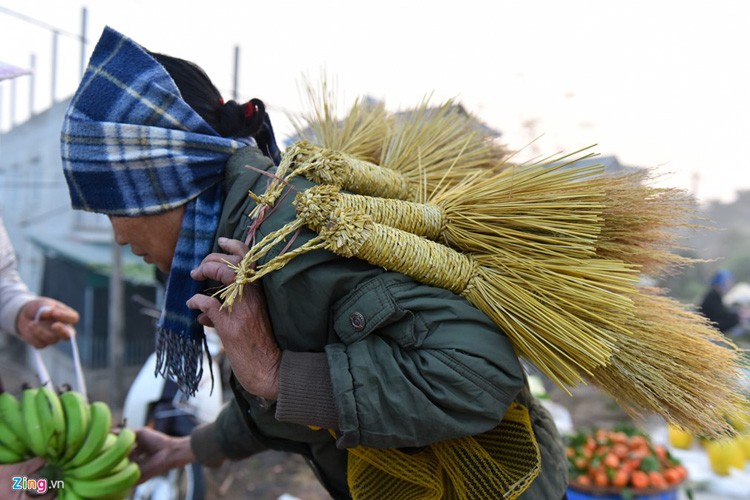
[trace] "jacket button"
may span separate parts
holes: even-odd
[[[353,312],[350,317],[350,323],[352,327],[353,327],[355,331],[360,331],[364,329],[365,325],[365,319],[363,315],[359,312]]]

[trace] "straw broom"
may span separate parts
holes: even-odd
[[[622,305],[613,300],[608,321],[594,315],[588,316],[565,306],[584,304],[589,314],[591,304],[600,300],[605,292],[600,287],[580,288],[562,275],[548,276],[550,290],[530,289],[528,277],[518,281],[499,271],[492,259],[462,254],[418,236],[372,222],[369,216],[335,208],[323,225],[316,221],[309,224],[320,234],[303,247],[268,261],[250,281],[276,269],[303,252],[323,248],[345,257],[357,257],[379,266],[406,274],[423,283],[448,289],[463,296],[490,317],[508,336],[520,356],[527,358],[561,387],[578,383],[582,377],[612,395],[628,411],[636,417],[645,410],[661,415],[667,420],[705,435],[719,435],[730,430],[724,417],[738,413],[742,399],[739,384],[742,369],[738,350],[729,342],[726,348],[715,344],[720,338],[704,319],[651,290],[635,290],[627,297],[635,302],[634,313],[626,313]],[[567,297],[562,288],[564,283],[574,288]],[[542,277],[534,277],[531,282],[542,282]]]
[[[637,266],[645,274],[656,275],[695,261],[674,253],[677,227],[696,227],[686,222],[695,210],[688,199],[680,189],[656,188],[644,184],[650,178],[647,170],[617,175],[581,176],[587,190],[602,193],[599,232],[596,244],[597,255]],[[411,200],[420,198],[419,188],[395,171],[367,162],[360,161],[344,153],[332,151],[305,143],[297,143],[288,150],[285,158],[289,168],[317,183],[334,185],[351,192],[375,197]],[[486,178],[482,177],[487,171],[477,171],[464,179],[463,183],[434,190],[429,201],[451,212],[453,219],[464,218],[463,213],[476,213],[476,204],[489,205],[505,199],[510,203],[521,193],[523,177],[534,182],[543,170],[580,169],[574,162],[594,156],[588,155],[572,158],[578,152],[558,158],[554,158],[535,164],[515,166],[505,163]],[[554,182],[539,182],[537,188],[538,202],[545,199],[554,203],[570,189],[577,189],[571,181],[561,180],[562,184],[556,187]],[[487,218],[467,221],[466,234],[452,241],[471,240],[470,234],[476,231],[494,231]],[[530,201],[528,197],[514,207],[517,213],[524,213]],[[501,244],[506,245],[514,241],[511,235],[501,232]],[[564,217],[557,217],[560,230],[565,231]],[[456,196],[455,190],[466,192],[470,196]],[[513,213],[509,205],[505,215],[509,216]],[[431,220],[424,220],[425,225],[431,224]],[[562,246],[561,252],[570,250]],[[434,217],[430,212],[424,217]],[[506,179],[498,182],[498,177]]]
[[[463,296],[490,317],[508,336],[520,354],[530,360],[561,387],[576,385],[583,381],[583,375],[609,361],[615,347],[610,331],[617,330],[632,312],[632,303],[624,292],[634,289],[635,276],[630,269],[620,263],[601,259],[590,259],[576,267],[567,262],[551,259],[544,267],[525,259],[505,262],[488,256],[463,254],[445,246],[410,233],[372,222],[368,215],[334,208],[308,205],[299,210],[296,224],[301,220],[320,234],[302,246],[273,258],[254,271],[241,264],[235,267],[238,279],[220,294],[229,308],[241,293],[242,286],[280,268],[302,253],[324,248],[345,257],[357,257],[376,265],[405,274],[423,283],[447,289]],[[266,244],[262,252],[250,252],[252,261],[258,261],[274,244]],[[266,238],[273,243],[281,241],[278,234],[271,233]]]
[[[415,108],[397,113],[386,113],[384,103],[373,103],[367,98],[357,98],[346,116],[338,118],[335,85],[330,83],[330,78],[323,75],[315,86],[308,77],[303,77],[302,84],[309,110],[298,117],[290,114],[289,118],[301,140],[336,151],[398,171],[428,187],[459,181],[468,173],[498,167],[499,161],[507,156],[507,150],[496,143],[491,130],[483,126],[453,98],[438,104],[432,104],[430,96],[426,96]],[[455,160],[458,152],[461,152],[458,166]],[[423,191],[421,200],[426,199]]]
[[[377,112],[370,112],[364,107],[355,106],[350,114],[340,125],[332,117],[327,102],[324,98],[319,107],[321,116],[307,122],[324,131],[310,135],[286,150],[287,162],[298,165],[306,163],[304,171],[292,170],[286,181],[293,176],[303,174],[315,182],[325,182],[324,178],[336,178],[336,164],[353,164],[354,173],[340,182],[354,182],[361,177],[355,170],[372,171],[371,165],[376,165],[378,170],[393,171],[381,173],[382,181],[374,184],[380,192],[364,192],[342,184],[345,189],[364,194],[416,201],[424,200],[439,187],[455,185],[476,172],[498,168],[506,154],[505,150],[496,145],[488,133],[478,129],[470,116],[461,112],[453,100],[449,100],[437,107],[431,107],[427,99],[415,109],[403,114],[400,119],[383,117]],[[383,151],[378,163],[370,161],[362,150],[371,151],[379,138]],[[388,131],[383,136],[377,137],[378,128],[358,126],[358,124],[389,123],[379,129]],[[328,165],[328,171],[320,171],[321,179],[317,178],[316,164]],[[398,184],[391,190],[381,187],[394,182]],[[358,134],[349,133],[350,129],[356,130]]]

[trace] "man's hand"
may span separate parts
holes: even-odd
[[[22,340],[36,348],[43,348],[62,340],[68,340],[74,332],[73,327],[80,319],[79,313],[62,302],[46,297],[40,297],[26,303],[21,309],[18,316],[16,327]]]
[[[259,283],[245,286],[241,296],[234,303],[232,309],[222,308],[220,303],[215,297],[199,294],[195,295],[187,301],[188,308],[201,310],[198,320],[201,324],[214,327],[220,337],[236,378],[249,393],[262,397],[275,400],[278,396],[278,374],[281,357],[281,352],[274,338],[267,312],[265,296]],[[213,253],[207,256],[191,274],[194,279],[199,280],[211,279],[227,285],[235,281],[235,273],[228,267],[227,262],[237,264],[248,250],[247,246],[241,241],[221,238],[218,243],[228,254]]]
[[[10,500],[24,500],[33,498],[40,499],[46,499],[54,497],[54,492],[49,489],[49,479],[39,475],[40,471],[45,464],[45,460],[39,457],[14,464],[0,465],[0,485],[2,493],[0,497]],[[14,482],[13,477],[25,477],[39,479],[46,479],[43,491],[38,488],[29,490],[13,489]]]
[[[180,468],[195,461],[190,442],[190,437],[173,437],[150,428],[145,427],[136,431],[136,446],[130,457],[132,461],[137,463],[141,471],[140,483],[154,477],[165,473],[174,468]]]

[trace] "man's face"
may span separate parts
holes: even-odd
[[[155,215],[149,215],[129,217],[109,216],[114,231],[115,241],[121,245],[129,244],[133,253],[142,257],[145,262],[153,264],[162,272],[169,273],[178,239],[184,211],[184,205],[175,209]]]

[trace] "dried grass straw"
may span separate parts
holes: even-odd
[[[579,167],[565,157],[517,167],[505,161],[504,152],[476,130],[457,126],[452,102],[433,113],[424,103],[397,127],[386,115],[355,103],[347,123],[334,120],[332,111],[322,106],[318,131],[307,139],[324,143],[328,150],[302,142],[286,150],[281,176],[305,175],[320,184],[328,184],[374,198],[346,194],[330,187],[314,188],[299,197],[328,197],[328,202],[300,202],[298,221],[274,233],[245,257],[250,264],[308,222],[321,233],[309,246],[281,254],[256,273],[239,265],[237,285],[224,291],[228,304],[241,292],[241,284],[256,279],[312,248],[323,248],[361,258],[465,295],[509,334],[520,354],[533,362],[561,386],[574,384],[582,377],[614,396],[620,405],[635,417],[651,411],[694,432],[715,436],[728,431],[725,416],[736,413],[740,400],[741,358],[735,345],[721,336],[699,316],[653,290],[609,289],[617,300],[586,316],[590,298],[602,304],[602,289],[596,289],[597,264],[611,287],[612,263],[655,276],[694,261],[674,253],[678,229],[688,227],[695,208],[681,190],[647,187],[648,170],[608,176]],[[354,218],[341,229],[327,219],[330,207],[321,211],[318,204],[337,206],[338,220],[348,210],[364,210],[380,222],[429,237],[475,255],[443,257],[446,247],[410,255],[413,235],[389,239],[390,229]],[[569,182],[543,182],[558,167],[569,170]],[[348,250],[354,234],[370,234],[359,251]],[[440,275],[434,262],[446,262],[451,276]],[[387,141],[374,139],[376,130],[387,130]],[[395,202],[378,198],[417,201],[429,200],[430,204]],[[582,275],[591,289],[580,293]],[[601,312],[607,311],[613,326],[602,321]],[[564,323],[549,320],[560,313]],[[381,166],[376,165],[379,144]],[[632,303],[623,308],[623,296]],[[552,303],[559,309],[548,315]],[[581,276],[571,272],[578,265]],[[581,331],[575,321],[585,322]]]
[[[660,415],[667,420],[700,435],[717,437],[734,432],[727,420],[742,413],[744,399],[742,386],[745,364],[741,350],[721,333],[710,325],[706,319],[690,310],[675,300],[662,295],[659,289],[645,288],[633,297],[636,303],[636,315],[627,326],[631,334],[618,339],[619,348],[611,364],[595,369],[590,381],[613,396],[620,406],[635,418],[641,418],[650,412]]]
[[[385,138],[390,135],[390,130],[393,125],[393,118],[385,109],[384,103],[365,98],[356,99],[344,118],[339,118],[335,87],[324,75],[317,89],[308,78],[303,79],[302,86],[310,110],[298,117],[290,114],[289,118],[299,138],[310,143],[337,151],[344,152],[353,157],[362,160],[377,163],[382,157]]]

